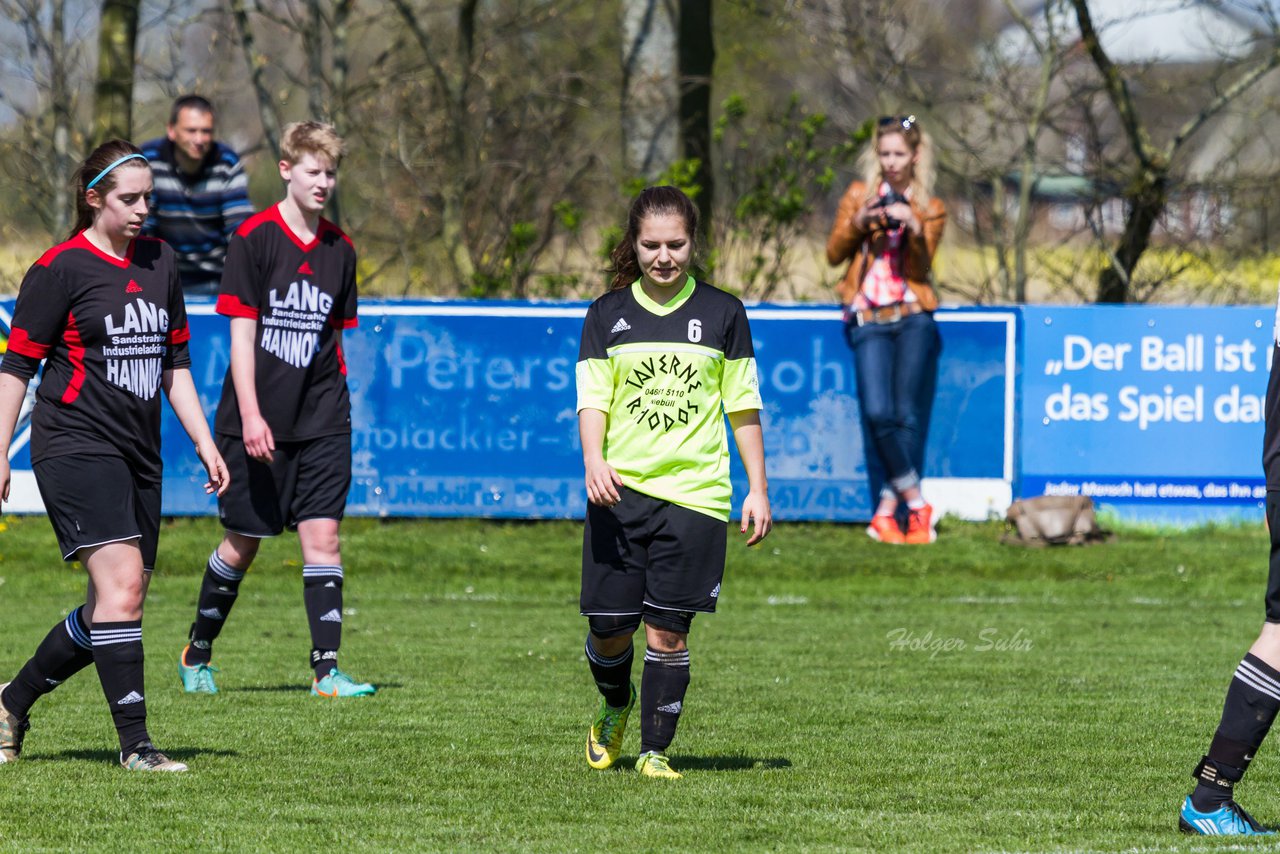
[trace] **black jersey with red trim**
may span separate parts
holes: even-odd
[[[350,239],[336,226],[322,217],[313,240],[306,244],[284,223],[278,204],[246,220],[237,231],[228,248],[217,304],[219,314],[256,320],[255,377],[259,408],[277,441],[297,441],[350,432],[350,406],[340,332],[357,324],[356,252]],[[240,437],[242,426],[234,383],[228,369],[214,423],[217,433]]]
[[[189,328],[174,253],[165,242],[150,237],[132,240],[123,260],[100,251],[82,233],[48,251],[29,269],[22,283],[14,310],[8,347],[0,371],[30,378],[40,360],[46,360],[32,415],[31,454],[33,462],[70,454],[101,454],[126,458],[141,479],[156,481],[161,478],[160,429],[160,391],[163,371],[189,367]]]

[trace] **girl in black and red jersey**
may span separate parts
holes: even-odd
[[[337,669],[343,619],[343,571],[339,531],[352,476],[350,405],[342,347],[342,332],[357,324],[356,254],[350,238],[320,214],[334,190],[344,144],[331,125],[306,120],[288,125],[282,134],[279,173],[285,184],[285,199],[243,222],[230,242],[216,309],[230,318],[231,358],[214,424],[219,446],[235,484],[218,503],[225,536],[208,558],[188,644],[179,656],[179,675],[187,693],[217,693],[211,651],[238,596],[239,587],[264,538],[296,529],[303,558],[303,596],[311,637],[312,695],[334,699],[375,694],[375,687]]]
[[[141,623],[144,602],[156,556],[161,502],[160,406],[157,392],[163,389],[208,474],[206,492],[225,492],[229,476],[206,422],[190,372],[189,333],[174,253],[163,241],[138,236],[148,213],[152,173],[140,150],[124,140],[112,140],[98,147],[79,168],[75,178],[77,221],[68,240],[45,253],[26,273],[15,307],[9,344],[0,369],[0,498],[8,500],[10,484],[8,452],[29,381],[43,361],[45,366],[32,415],[30,442],[35,478],[65,561],[80,560],[88,574],[87,600],[52,629],[13,680],[0,687],[0,764],[19,758],[30,710],[39,697],[91,663],[95,664],[119,737],[121,765],[133,771],[186,771],[152,745],[146,724]]]

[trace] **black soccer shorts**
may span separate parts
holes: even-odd
[[[225,530],[256,538],[276,536],[286,529],[295,530],[299,522],[315,519],[342,520],[351,483],[351,434],[342,434],[295,442],[278,442],[270,465],[248,457],[242,438],[218,434],[217,443],[229,471],[230,487],[219,499],[219,516]]]
[[[1269,569],[1268,580],[1265,598],[1265,621],[1271,623],[1280,623],[1280,492],[1269,487],[1266,492],[1265,511],[1270,536]]]
[[[728,524],[720,519],[622,487],[620,503],[610,508],[588,504],[583,546],[580,611],[587,616],[653,615],[655,624],[662,624],[661,612],[714,612],[724,573]]]
[[[145,570],[153,570],[156,561],[161,510],[161,483],[137,479],[124,457],[76,454],[51,458],[33,464],[37,485],[65,561],[76,561],[78,550],[115,542],[137,540]]]

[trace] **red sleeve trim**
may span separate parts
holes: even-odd
[[[170,330],[168,335],[167,342],[170,346],[189,342],[191,336],[189,326],[185,326],[180,328]]]
[[[243,304],[236,296],[229,294],[220,294],[216,304],[216,312],[225,316],[247,318],[258,320],[259,312],[256,308]]]
[[[346,318],[342,318],[335,316],[331,316],[328,321],[329,325],[333,328],[340,331],[342,330],[356,328],[358,325],[358,317]]]
[[[68,345],[69,359],[73,367],[72,375],[61,399],[63,404],[71,404],[77,399],[86,376],[84,360],[85,349],[73,314],[69,313],[66,327],[63,336]]]
[[[55,246],[46,251],[36,262],[36,266],[46,267],[50,266],[54,259],[63,252],[70,248],[74,248],[77,239],[73,238]]]
[[[273,206],[250,217],[243,221],[236,230],[236,234],[243,237],[247,236],[258,227],[265,223],[270,222],[282,223],[277,210],[278,204]]]
[[[52,349],[51,345],[38,343],[30,339],[27,332],[23,329],[14,326],[11,330],[7,348],[23,356],[36,359],[44,359]]]

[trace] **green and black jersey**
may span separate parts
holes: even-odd
[[[690,277],[674,301],[660,306],[645,295],[639,283],[602,295],[587,309],[576,371],[578,411],[594,408],[608,415],[603,457],[631,489],[727,521],[731,511],[730,461],[723,413],[763,409],[746,309],[738,298]]]

